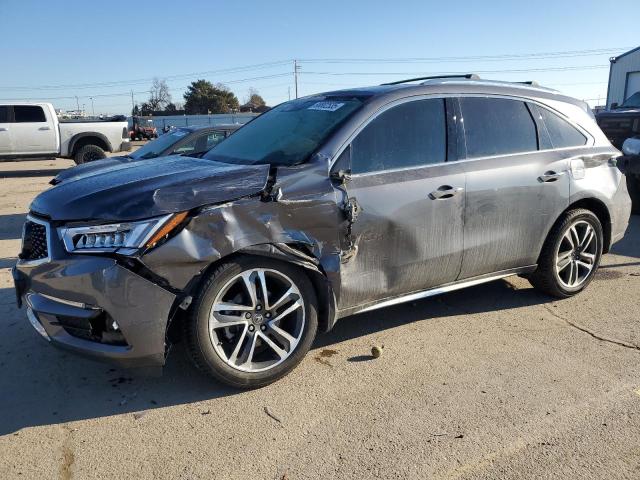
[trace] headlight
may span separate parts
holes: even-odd
[[[114,252],[120,249],[126,249],[121,252],[129,255],[143,248],[151,248],[159,241],[171,233],[187,216],[187,212],[177,213],[145,220],[102,225],[71,227],[63,227],[59,229],[65,248],[69,252],[79,253],[84,252],[88,253],[99,252]]]

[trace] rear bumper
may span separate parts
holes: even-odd
[[[612,200],[610,212],[612,221],[611,230],[611,239],[610,246],[621,240],[624,236],[629,224],[632,208],[632,202],[627,187],[627,182],[625,176],[621,174],[621,180],[618,188]]]
[[[80,255],[61,260],[55,260],[35,265],[20,261],[13,270],[18,301],[26,306],[28,319],[37,331],[52,344],[96,359],[107,360],[124,367],[155,367],[164,365],[166,348],[165,343],[166,329],[175,299],[175,295],[121,266],[114,259]]]

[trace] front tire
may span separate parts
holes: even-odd
[[[591,211],[584,209],[575,209],[569,211],[554,225],[545,242],[539,260],[537,269],[529,278],[530,283],[537,289],[544,293],[559,298],[567,298],[577,294],[584,290],[592,280],[599,266],[603,250],[603,229],[598,217]]]
[[[218,266],[204,283],[185,324],[185,335],[188,353],[196,367],[220,381],[236,388],[257,388],[271,383],[285,376],[299,364],[311,347],[317,331],[317,299],[311,282],[299,267],[271,259],[246,256]]]
[[[77,165],[90,162],[92,161],[106,158],[106,154],[103,149],[95,145],[85,145],[76,152],[74,156],[74,160]]]

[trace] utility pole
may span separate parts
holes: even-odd
[[[77,112],[79,112],[80,111],[79,102],[78,96],[76,94],[75,99],[76,97],[77,107]]]
[[[291,88],[289,85],[288,90],[288,100],[291,100]]]
[[[94,101],[93,97],[90,97],[91,101],[92,109],[92,116],[95,117]]]
[[[133,90],[131,90],[131,94],[132,108],[132,114],[133,116],[133,111],[135,108],[134,98],[134,94]]]
[[[297,62],[298,61],[294,59],[294,73],[295,93],[295,97],[297,100],[298,96],[298,78],[299,68],[300,68]]]

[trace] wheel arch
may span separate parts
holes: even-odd
[[[548,228],[543,239],[541,244],[537,263],[539,264],[543,249],[549,235],[557,224],[562,221],[567,212],[576,209],[585,209],[594,213],[602,225],[603,231],[603,254],[608,253],[611,246],[612,230],[611,215],[607,206],[603,201],[595,197],[584,197],[573,201],[566,209],[562,211],[552,224]]]
[[[81,147],[88,145],[95,145],[108,152],[112,152],[112,147],[108,139],[104,134],[97,132],[83,132],[75,135],[69,140],[68,155],[72,158]]]
[[[607,206],[603,201],[594,197],[587,197],[575,201],[563,212],[563,216],[567,211],[580,208],[588,210],[594,213],[601,223],[603,230],[603,254],[608,253],[611,247],[612,229],[612,220],[611,215]]]
[[[241,249],[215,260],[203,269],[192,279],[184,290],[184,298],[195,296],[210,274],[221,264],[232,261],[236,258],[249,256],[275,259],[301,267],[313,286],[318,302],[318,333],[325,333],[331,330],[337,320],[336,311],[336,301],[333,288],[322,266],[308,251],[308,246],[303,243],[269,243],[255,245]]]

